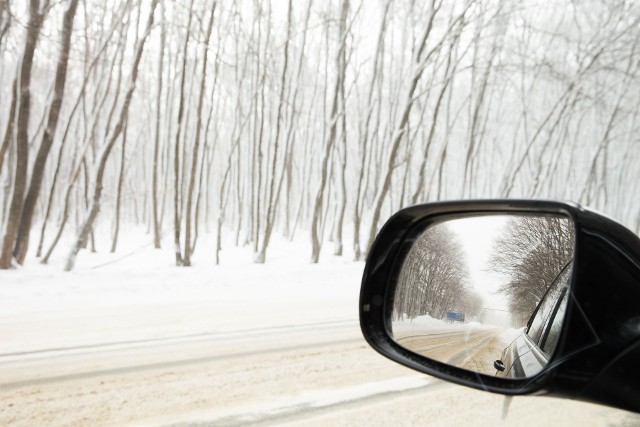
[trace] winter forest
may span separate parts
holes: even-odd
[[[213,265],[227,245],[250,246],[256,263],[269,262],[269,245],[275,235],[307,240],[310,260],[318,263],[323,246],[338,255],[362,260],[384,220],[399,208],[421,202],[466,198],[554,198],[576,201],[605,212],[636,232],[640,231],[640,201],[636,184],[640,175],[640,3],[624,0],[557,1],[473,0],[253,0],[241,1],[193,0],[0,0],[0,269],[47,261],[55,251],[66,254],[65,270],[71,270],[80,251],[118,251],[118,238],[128,226],[143,227],[156,247],[172,246],[177,266],[189,266],[194,251],[209,251]],[[198,237],[212,232],[216,247],[199,246]]]

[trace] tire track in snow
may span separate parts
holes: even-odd
[[[185,367],[193,365],[259,356],[327,348],[333,346],[345,346],[357,344],[366,345],[362,336],[337,339],[311,335],[319,333],[330,333],[334,331],[344,331],[357,324],[353,321],[333,321],[321,323],[253,329],[249,330],[136,341],[120,343],[108,343],[92,346],[80,346],[61,349],[13,354],[0,357],[0,370],[25,370],[36,364],[48,364],[54,359],[64,362],[73,362],[75,358],[85,356],[97,358],[119,353],[124,350],[132,352],[131,358],[136,359],[136,350],[150,351],[160,354],[178,350],[178,354],[188,353],[189,349],[181,346],[186,344],[204,346],[209,354],[152,362],[128,364],[114,368],[94,369],[58,375],[51,375],[22,380],[0,383],[0,393],[25,387],[35,386],[147,371]],[[219,345],[242,344],[252,349],[220,352]],[[295,337],[312,338],[301,344]],[[294,341],[298,344],[285,344]]]
[[[95,350],[128,347],[126,348],[134,348],[148,345],[149,344],[164,344],[172,342],[201,340],[234,339],[245,338],[255,335],[283,332],[285,333],[302,331],[307,330],[318,330],[357,325],[357,321],[349,320],[338,320],[334,321],[304,324],[300,325],[288,325],[232,331],[220,331],[199,333],[165,337],[131,340],[116,341],[103,343],[41,349],[18,352],[4,353],[0,353],[0,365],[8,359],[35,356],[46,354],[47,358],[57,353],[80,352],[86,350]]]

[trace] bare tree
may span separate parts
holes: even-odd
[[[490,2],[439,0],[424,2],[383,0],[378,7],[348,0],[289,2],[278,6],[271,0],[255,0],[245,5],[207,0],[161,3],[153,49],[139,59],[135,84],[130,82],[150,3],[122,0],[114,2],[30,0],[24,4],[0,1],[0,98],[0,205],[3,236],[1,261],[27,263],[32,226],[40,230],[37,254],[46,263],[65,234],[91,223],[87,239],[81,243],[99,251],[106,239],[97,241],[106,223],[145,225],[155,247],[160,247],[164,214],[171,211],[176,263],[190,265],[197,238],[205,229],[217,234],[215,259],[220,259],[225,240],[253,248],[253,260],[264,263],[279,231],[290,241],[299,229],[308,231],[312,262],[318,262],[325,238],[333,243],[332,252],[363,258],[384,217],[406,204],[452,197],[522,197],[575,199],[607,211],[631,227],[637,227],[638,201],[633,198],[633,183],[640,170],[636,148],[640,125],[639,4],[622,0],[594,0],[588,8],[576,8],[571,3],[536,0],[526,9],[513,0]],[[94,220],[97,186],[101,211],[115,212],[108,221]],[[117,151],[126,126],[126,151]],[[344,246],[344,237],[352,235],[352,244]]]
[[[188,18],[182,53],[182,71],[180,81],[180,91],[175,142],[174,145],[174,205],[174,241],[175,261],[177,266],[183,266],[183,260],[180,239],[181,230],[180,203],[179,203],[181,191],[180,170],[180,139],[184,112],[185,96],[185,86],[188,55],[188,45],[191,32],[191,26],[193,11],[193,0],[191,0],[188,12]]]
[[[55,135],[61,108],[67,76],[67,68],[69,56],[70,43],[74,20],[79,0],[71,0],[64,13],[61,37],[61,46],[56,71],[56,77],[54,85],[54,94],[50,105],[47,123],[32,170],[29,188],[23,206],[18,232],[15,243],[14,256],[21,265],[24,261],[29,243],[29,238],[32,220],[44,175],[45,166]]]
[[[166,36],[165,9],[164,0],[161,4],[160,38],[159,53],[157,79],[158,77],[157,93],[156,116],[155,136],[153,152],[152,175],[152,209],[153,221],[154,247],[158,249],[161,247],[160,232],[160,224],[158,210],[158,161],[160,146],[161,123],[162,109],[162,96],[164,65],[164,55]]]
[[[357,187],[355,191],[355,201],[353,222],[354,226],[353,247],[355,260],[359,260],[362,256],[362,252],[360,244],[360,231],[363,207],[362,192],[363,187],[367,161],[371,159],[370,153],[369,147],[373,138],[370,134],[374,132],[370,128],[377,125],[371,121],[376,107],[380,112],[381,104],[381,99],[375,99],[375,85],[381,86],[377,80],[379,75],[382,77],[382,63],[384,51],[384,39],[386,34],[388,17],[391,1],[385,3],[377,39],[374,59],[372,63],[372,75],[369,87],[366,106],[367,106],[365,117],[361,119],[362,123],[359,130],[360,136],[360,143],[359,147],[360,163],[358,166],[358,172]]]
[[[39,0],[29,0],[29,20],[26,31],[26,38],[21,60],[19,75],[19,105],[17,113],[16,130],[16,140],[17,154],[13,190],[0,257],[0,269],[9,269],[12,265],[13,251],[19,228],[23,205],[23,198],[27,183],[27,174],[29,162],[29,126],[31,99],[31,73],[36,46],[44,19],[45,10],[49,3],[40,4]]]
[[[440,223],[429,227],[419,236],[403,262],[394,296],[393,313],[393,319],[399,319],[405,316],[412,319],[418,316],[427,315],[437,319],[442,319],[447,311],[454,309],[461,302],[469,298],[470,292],[467,288],[469,276],[466,266],[464,251],[455,234],[449,229],[445,223]]]
[[[345,78],[346,66],[343,53],[346,43],[347,27],[346,23],[349,10],[349,0],[342,0],[342,4],[339,25],[339,47],[335,58],[336,70],[336,79],[333,91],[331,112],[329,120],[329,130],[327,135],[327,139],[324,143],[324,150],[321,169],[321,177],[320,184],[315,197],[311,230],[312,251],[311,258],[311,263],[317,263],[319,259],[321,247],[321,237],[318,230],[325,188],[327,180],[327,171],[333,148],[336,138],[337,128],[341,112],[338,109],[340,101],[340,93],[341,81]]]
[[[192,206],[197,170],[201,131],[202,127],[202,112],[205,88],[208,61],[209,43],[213,26],[214,16],[217,3],[214,0],[209,13],[209,18],[207,26],[204,44],[204,53],[202,62],[201,79],[197,110],[196,114],[197,118],[195,133],[195,139],[192,151],[192,161],[190,178],[187,193],[187,200],[185,208],[185,215],[186,219],[185,228],[185,247],[184,266],[191,266],[191,254]]]
[[[110,252],[113,253],[116,251],[120,227],[120,219],[122,195],[126,165],[127,128],[127,123],[125,122],[123,131],[122,132],[122,143],[120,161],[120,168],[117,180],[117,185],[115,206],[113,240]]]
[[[155,10],[158,0],[152,0],[147,22],[143,34],[140,38],[135,48],[134,58],[132,62],[128,88],[120,112],[118,120],[111,133],[107,142],[100,153],[98,166],[94,181],[94,191],[89,212],[81,227],[76,240],[67,259],[64,270],[69,271],[73,269],[77,255],[81,247],[85,244],[90,233],[94,222],[100,210],[100,203],[103,187],[103,182],[105,167],[111,151],[114,145],[121,133],[126,119],[133,94],[136,86],[136,82],[138,75],[138,68],[147,38],[152,28]]]
[[[428,61],[450,35],[456,26],[458,21],[462,20],[473,2],[468,2],[465,7],[451,23],[444,36],[430,49],[426,49],[427,43],[433,27],[435,17],[439,10],[440,4],[436,8],[435,0],[432,0],[430,4],[430,16],[423,32],[419,38],[418,42],[412,62],[413,70],[413,74],[405,98],[402,113],[397,127],[392,137],[390,153],[387,162],[383,180],[376,195],[367,246],[367,254],[373,242],[377,231],[383,203],[390,189],[391,183],[392,175],[396,167],[396,161],[397,153],[404,135],[407,129],[410,113],[415,101],[414,94]]]
[[[283,66],[280,81],[280,87],[279,100],[276,117],[276,127],[273,146],[273,155],[271,169],[271,177],[268,192],[267,207],[265,219],[265,229],[261,247],[254,259],[256,263],[265,263],[266,251],[269,244],[275,221],[275,216],[280,193],[284,169],[281,175],[277,189],[275,188],[276,178],[276,168],[278,160],[280,141],[281,126],[285,99],[285,92],[289,59],[289,45],[291,36],[292,18],[292,0],[289,0],[287,18],[287,32],[285,42],[283,57]],[[285,162],[288,155],[289,143],[286,144],[284,156]]]
[[[525,313],[532,313],[548,288],[559,274],[571,263],[574,249],[574,234],[573,225],[567,218],[554,216],[543,217],[537,216],[511,217],[505,226],[500,238],[495,241],[489,262],[490,268],[506,277],[507,282],[498,292],[506,296],[513,310]]]

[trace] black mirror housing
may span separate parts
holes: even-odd
[[[538,394],[570,398],[604,404],[640,413],[640,240],[635,234],[611,219],[570,202],[527,200],[477,200],[469,201],[441,202],[414,206],[401,210],[387,221],[370,249],[363,276],[359,308],[361,329],[367,342],[381,354],[403,365],[448,381],[482,390],[509,395]],[[546,214],[563,215],[573,221],[575,229],[574,267],[571,279],[571,293],[568,301],[565,319],[556,349],[547,366],[535,376],[521,379],[504,378],[481,374],[449,365],[414,353],[398,345],[391,337],[390,322],[393,296],[401,265],[418,234],[431,224],[444,216],[466,216],[484,214]]]

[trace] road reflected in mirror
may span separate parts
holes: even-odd
[[[568,298],[574,251],[574,230],[572,221],[560,215],[510,215],[500,214],[446,219],[431,225],[418,236],[403,263],[395,291],[392,315],[392,336],[396,342],[410,351],[435,360],[476,372],[508,378],[524,378],[533,376],[542,371],[552,357],[559,338]]]

